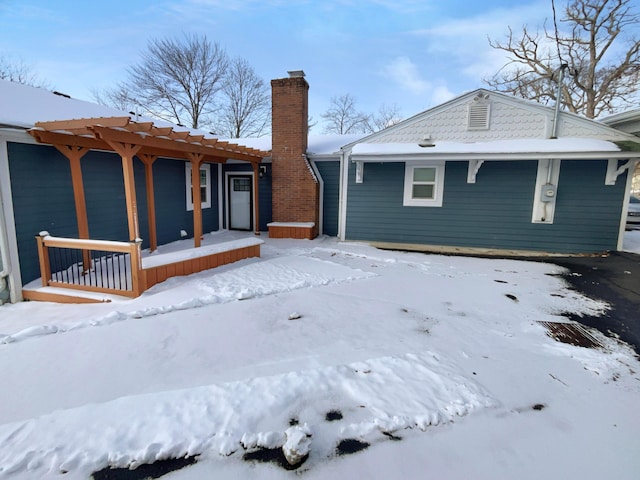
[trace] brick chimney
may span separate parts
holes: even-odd
[[[304,77],[304,71],[291,71],[288,78],[275,79],[271,81],[272,95],[272,212],[273,223],[269,225],[269,236],[277,238],[315,238],[318,233],[319,211],[319,184],[306,158],[308,129],[308,92],[309,86]]]

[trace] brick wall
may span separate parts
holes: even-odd
[[[314,222],[316,235],[319,221],[319,186],[304,157],[307,149],[308,121],[308,84],[302,76],[293,76],[286,78],[271,80],[272,92],[272,217],[274,222]]]

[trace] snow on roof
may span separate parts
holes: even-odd
[[[616,152],[621,150],[615,143],[603,140],[582,138],[559,138],[557,139],[516,139],[482,142],[453,142],[447,141],[437,142],[431,147],[422,147],[417,144],[407,143],[360,143],[355,145],[352,150],[353,155],[378,155],[458,153],[487,153],[491,154],[508,153],[541,153],[584,152]]]
[[[38,88],[11,82],[4,80],[0,80],[0,103],[2,107],[0,111],[0,125],[24,128],[32,128],[36,122],[85,118],[123,116],[128,116],[129,113],[105,106],[60,95],[42,88]]]
[[[311,155],[325,155],[338,154],[341,147],[365,137],[363,134],[348,134],[344,135],[330,134],[325,135],[315,134],[308,136],[308,143],[307,152]],[[237,138],[239,139],[229,138],[224,140],[235,143],[239,143],[246,146],[259,149],[265,151],[271,151],[272,147],[271,140],[271,135],[255,138]]]
[[[308,140],[308,150],[309,154],[322,155],[338,153],[341,147],[358,140],[364,137],[364,134],[355,134],[337,135],[309,135]]]

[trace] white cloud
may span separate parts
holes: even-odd
[[[382,71],[383,76],[391,79],[396,82],[399,86],[413,93],[418,94],[424,93],[430,86],[429,82],[423,79],[416,65],[407,57],[402,56],[396,58],[384,67]]]
[[[442,62],[450,66],[456,65],[460,73],[479,82],[482,78],[493,75],[505,65],[508,61],[506,53],[492,48],[489,44],[489,38],[499,41],[503,41],[508,33],[508,28],[511,27],[517,37],[523,25],[527,25],[530,30],[534,32],[543,26],[545,18],[550,16],[551,12],[546,3],[535,2],[527,5],[519,5],[512,8],[502,8],[489,11],[473,17],[451,19],[442,21],[433,27],[409,32],[414,36],[425,39],[427,47],[427,53],[433,56],[443,58]]]

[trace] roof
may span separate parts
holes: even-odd
[[[518,140],[549,139],[552,135],[554,116],[554,108],[516,97],[483,89],[478,89],[459,96],[442,104],[422,112],[392,126],[344,146],[346,151],[361,143],[376,143],[399,144],[404,143],[419,144],[426,136],[437,145],[443,142],[454,142],[460,145],[471,143],[493,142],[503,140]],[[638,138],[599,122],[572,113],[560,111],[559,115],[557,137],[563,138],[589,138],[610,141],[638,141]],[[483,102],[487,105],[488,128],[468,128],[467,123],[471,117],[470,105],[477,105]]]
[[[604,124],[638,136],[640,136],[640,109],[635,109],[605,117],[600,121]]]
[[[105,147],[104,142],[96,141],[95,132],[88,127],[105,127],[112,130],[120,128],[127,131],[119,134],[133,134],[137,143],[144,137],[166,138],[171,141],[179,140],[182,144],[176,143],[164,153],[172,151],[173,155],[184,146],[185,141],[189,144],[192,151],[201,150],[210,156],[213,151],[218,156],[232,154],[228,157],[251,161],[269,155],[261,149],[245,148],[236,141],[232,143],[219,140],[207,133],[183,127],[161,120],[137,116],[110,107],[75,99],[43,89],[7,81],[0,79],[0,128],[32,129],[30,133],[43,143],[53,143],[44,139],[52,140],[56,136],[56,142],[99,149]],[[75,140],[71,141],[70,136],[76,136]]]
[[[412,143],[360,143],[353,146],[351,150],[351,159],[356,161],[373,162],[422,160],[426,158],[432,160],[469,160],[473,159],[486,160],[519,160],[548,158],[567,159],[640,158],[640,152],[630,152],[613,142],[596,139],[574,138],[559,138],[557,139],[513,139],[483,142],[438,142],[431,146],[425,147]]]

